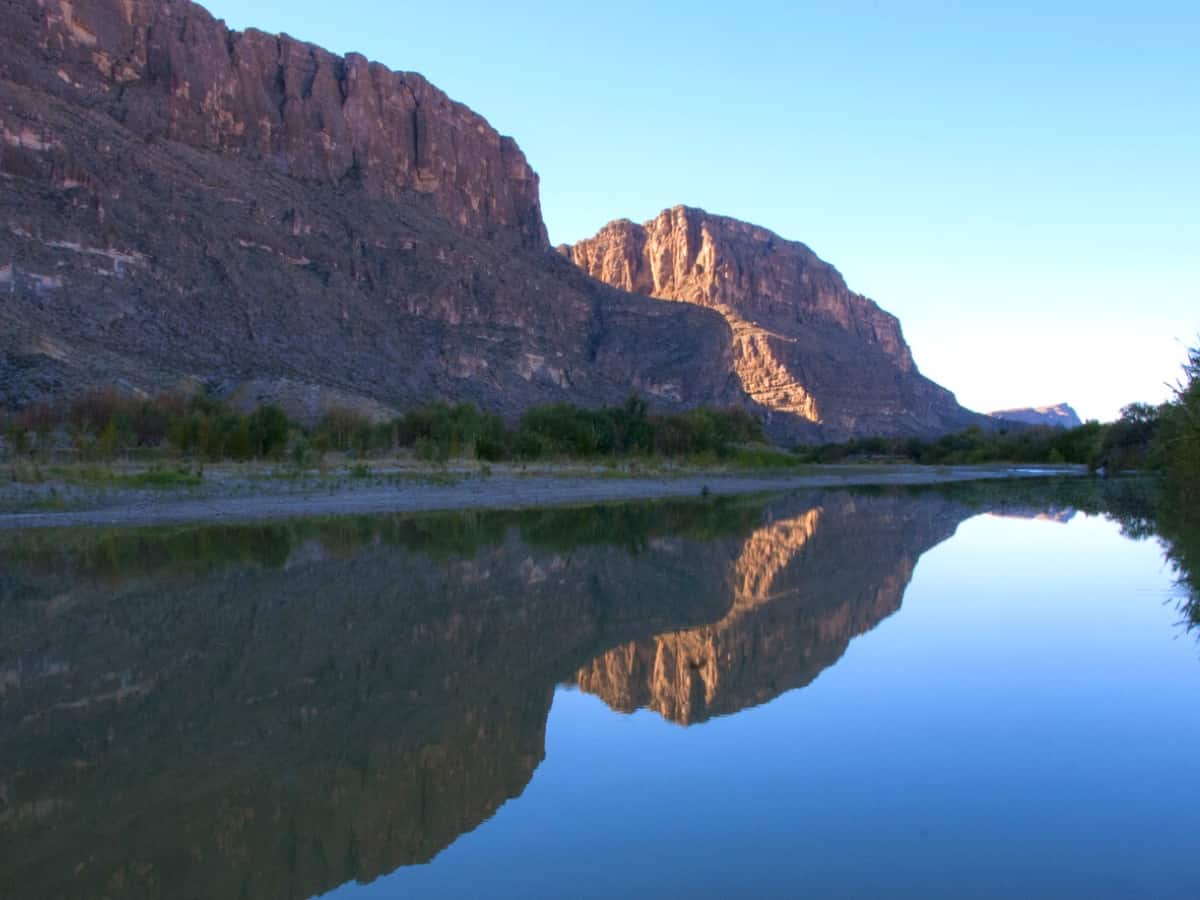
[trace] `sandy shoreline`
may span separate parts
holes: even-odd
[[[260,492],[247,495],[184,496],[171,492],[152,495],[137,491],[99,508],[0,514],[0,530],[82,526],[138,526],[173,523],[223,523],[314,516],[376,514],[453,510],[538,507],[693,496],[737,494],[868,485],[920,485],[982,480],[1075,476],[1086,474],[1082,466],[1026,467],[1017,466],[941,467],[897,466],[884,472],[873,468],[859,474],[846,467],[832,467],[828,473],[808,471],[802,474],[702,474],[609,478],[550,474],[473,476],[449,484],[423,483],[342,485],[287,493]]]

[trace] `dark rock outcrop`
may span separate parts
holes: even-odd
[[[1029,425],[1074,428],[1080,426],[1082,422],[1075,410],[1067,402],[1050,406],[1019,408],[995,411],[989,413],[990,418]]]
[[[928,434],[956,430],[984,419],[958,405],[952,394],[919,374],[897,319],[866,298],[849,290],[840,274],[807,247],[745,222],[682,206],[669,209],[642,226],[624,219],[606,225],[596,236],[559,250],[592,276],[621,289],[713,309],[725,317],[734,335],[734,368],[743,389],[766,412],[774,432],[784,438],[839,440],[856,435]]]

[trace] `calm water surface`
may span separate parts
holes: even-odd
[[[1158,539],[1130,540],[1147,522],[1121,504],[1124,522],[1076,511],[1056,489],[1025,486],[911,493],[829,492],[576,510],[337,520],[228,528],[34,532],[3,538],[0,581],[0,895],[7,897],[227,897],[280,898],[724,896],[908,897],[1200,897],[1194,842],[1199,830],[1200,644],[1181,622],[1184,597]]]

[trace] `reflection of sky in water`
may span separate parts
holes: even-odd
[[[402,869],[365,887],[350,884],[332,893],[339,898],[530,896],[715,896],[1196,897],[1200,890],[1192,843],[1200,822],[1200,787],[1193,773],[1200,746],[1200,658],[1196,642],[1175,626],[1179,616],[1157,542],[1127,542],[1110,522],[1078,516],[1068,524],[983,516],[962,523],[956,536],[922,555],[900,611],[852,642],[844,657],[810,685],[756,708],[685,729],[651,712],[617,715],[596,698],[573,689],[559,689],[547,729],[546,756],[523,795],[426,865]]]

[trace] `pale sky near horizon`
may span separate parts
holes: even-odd
[[[740,9],[682,2],[532,3],[389,4],[378,0],[206,0],[205,5],[232,27],[282,31],[342,53],[354,50],[397,69],[418,72],[516,139],[541,177],[543,210],[553,243],[580,240],[616,217],[643,221],[680,202],[754,222],[807,245],[840,270],[850,285],[899,317],[920,369],[978,411],[1070,401],[1084,418],[1112,419],[1126,402],[1163,400],[1200,328],[1200,3],[762,3]]]

